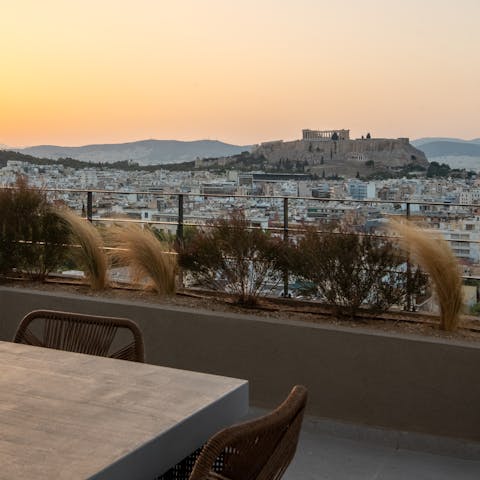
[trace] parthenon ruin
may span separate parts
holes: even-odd
[[[342,129],[338,130],[318,130],[302,129],[302,138],[304,141],[317,142],[321,141],[340,140],[349,140],[349,130]]]

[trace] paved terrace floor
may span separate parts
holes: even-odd
[[[432,437],[362,428],[354,428],[316,419],[308,416],[304,422],[299,444],[295,458],[284,476],[284,480],[464,480],[480,480],[480,444],[465,443]],[[252,416],[267,412],[256,408],[252,411]]]

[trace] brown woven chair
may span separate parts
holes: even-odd
[[[307,399],[307,389],[302,386],[295,386],[287,398],[277,409],[263,417],[227,428],[214,435],[205,445],[197,459],[189,480],[276,480],[280,479],[293,458],[295,453]]]
[[[93,355],[141,362],[145,362],[143,336],[136,323],[127,319],[79,314],[68,312],[45,310],[35,310],[26,315],[21,322],[14,337],[14,342],[30,345]]]

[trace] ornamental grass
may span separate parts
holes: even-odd
[[[429,275],[437,297],[440,309],[440,329],[450,331],[454,331],[458,326],[462,309],[462,280],[460,276],[457,260],[447,242],[443,239],[425,232],[408,223],[393,222],[391,228],[401,236],[401,245],[412,255],[412,259],[420,264]]]
[[[102,237],[96,228],[87,220],[82,218],[69,209],[59,209],[55,212],[65,223],[69,228],[71,236],[71,242],[75,247],[75,259],[83,270],[88,281],[93,290],[101,290],[107,287],[107,267],[108,263],[104,248]]]
[[[150,229],[135,225],[111,227],[108,235],[116,249],[111,253],[117,262],[128,266],[133,280],[153,289],[160,294],[173,295],[176,290],[177,256],[168,243],[160,241]]]

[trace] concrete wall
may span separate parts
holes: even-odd
[[[137,321],[145,334],[147,361],[156,364],[248,379],[251,387],[251,401],[254,405],[270,407],[279,402],[294,384],[304,384],[310,389],[309,413],[320,417],[394,429],[421,432],[480,441],[480,346],[465,342],[436,340],[420,337],[392,335],[360,329],[335,328],[300,322],[271,320],[257,317],[195,310],[64,294],[59,295],[22,289],[0,287],[0,340],[10,340],[22,316],[33,309],[46,308],[104,315],[123,316]]]

